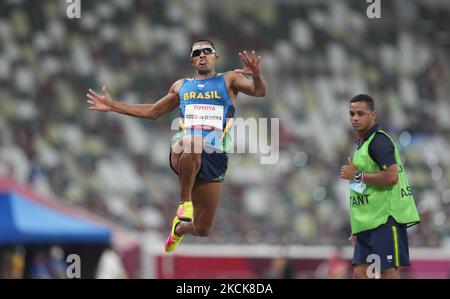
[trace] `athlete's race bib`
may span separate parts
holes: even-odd
[[[223,106],[218,105],[202,104],[190,104],[185,106],[185,113],[184,125],[188,128],[198,126],[211,126],[221,130],[223,129]]]

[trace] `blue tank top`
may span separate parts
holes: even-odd
[[[179,115],[181,119],[180,128],[185,130],[186,135],[202,134],[205,138],[205,142],[209,145],[216,148],[223,139],[224,135],[228,131],[235,113],[235,108],[228,94],[225,80],[223,74],[217,74],[216,76],[206,79],[185,79],[179,91],[180,103],[180,111]]]

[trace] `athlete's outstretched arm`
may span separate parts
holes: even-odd
[[[99,95],[91,89],[89,89],[89,93],[86,95],[88,99],[87,102],[90,110],[105,112],[113,111],[122,114],[137,117],[155,120],[175,109],[179,103],[178,89],[180,85],[181,79],[173,84],[169,90],[168,94],[153,104],[133,104],[121,103],[113,100],[105,85],[102,88],[104,95]]]
[[[232,81],[232,87],[238,91],[240,91],[248,95],[259,97],[265,96],[266,92],[266,83],[262,75],[261,64],[261,56],[256,57],[255,51],[253,51],[250,57],[247,52],[243,50],[243,53],[239,52],[240,59],[244,62],[244,68],[234,70],[235,74]],[[253,80],[246,79],[244,75],[252,76]]]

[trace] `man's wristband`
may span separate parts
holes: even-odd
[[[359,171],[356,171],[354,179],[355,181],[359,182],[363,181],[363,172]]]

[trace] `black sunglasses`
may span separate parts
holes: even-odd
[[[216,51],[212,48],[206,47],[208,48],[197,49],[193,51],[192,50],[191,57],[197,57],[201,55],[201,53],[205,53],[203,54],[208,55],[215,53]]]

